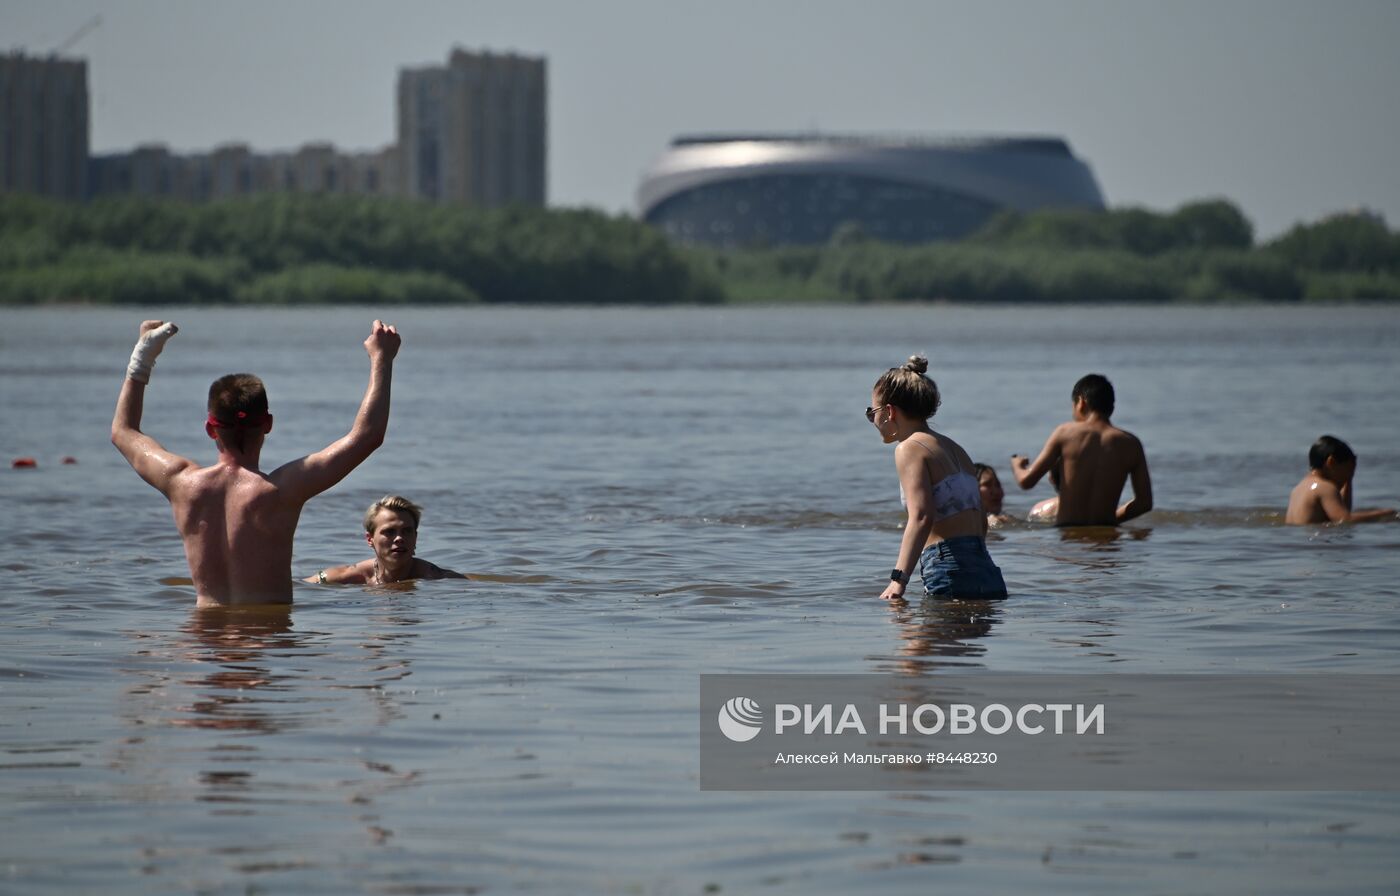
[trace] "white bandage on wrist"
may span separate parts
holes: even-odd
[[[127,370],[127,376],[134,381],[144,384],[148,383],[157,357],[170,337],[177,333],[178,329],[173,322],[167,322],[141,335],[134,347]]]

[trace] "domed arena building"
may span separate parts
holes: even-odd
[[[958,239],[975,231],[1000,210],[1028,211],[1048,207],[1103,209],[1104,200],[1089,165],[1073,155],[1065,140],[1051,137],[961,139],[897,138],[819,135],[714,135],[678,137],[644,176],[637,195],[641,217],[678,241],[724,247],[826,243],[841,229],[887,242],[914,243]]]

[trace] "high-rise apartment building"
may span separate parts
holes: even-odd
[[[17,52],[0,55],[0,193],[32,193],[69,199],[86,198],[89,145],[89,103],[86,60],[64,60],[56,57],[29,57]]]
[[[413,197],[491,207],[517,203],[543,207],[546,199],[546,60],[510,54],[475,53],[454,49],[446,65],[401,70],[398,83],[397,126],[401,194]]]

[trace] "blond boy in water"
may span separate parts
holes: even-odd
[[[329,568],[305,580],[324,584],[384,584],[421,579],[466,578],[463,574],[440,567],[415,555],[422,508],[402,496],[387,495],[370,505],[364,517],[366,540],[375,556],[358,563]]]

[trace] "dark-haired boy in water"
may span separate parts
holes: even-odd
[[[325,584],[385,584],[418,579],[467,578],[460,573],[445,569],[415,556],[418,530],[421,518],[422,508],[405,498],[395,495],[387,495],[370,505],[364,517],[366,539],[375,556],[358,563],[326,569],[305,581]]]
[[[1397,519],[1397,511],[1392,509],[1352,510],[1352,482],[1357,466],[1357,457],[1346,443],[1330,435],[1323,435],[1309,449],[1310,471],[1292,491],[1285,519],[1286,524],[1295,525],[1392,520]]]
[[[291,561],[294,535],[303,504],[342,479],[384,442],[388,422],[392,364],[401,342],[395,329],[376,320],[364,345],[370,360],[370,381],[350,432],[325,448],[264,474],[259,468],[261,449],[273,426],[263,382],[250,374],[230,374],[211,384],[205,429],[218,451],[218,461],[205,467],[168,451],[140,428],[146,387],[157,356],[177,329],[172,322],[144,321],[116,406],[111,433],[112,442],[140,476],[168,498],[184,546],[199,606],[292,602]]]
[[[1071,392],[1073,420],[1057,427],[1034,462],[1020,455],[1012,455],[1012,472],[1022,489],[1029,489],[1059,464],[1061,476],[1060,491],[1055,520],[1057,526],[1117,525],[1149,512],[1153,504],[1151,481],[1142,445],[1135,436],[1109,422],[1115,403],[1114,389],[1107,378],[1095,373],[1081,377]],[[1127,480],[1132,479],[1133,499],[1119,506],[1118,502]]]

